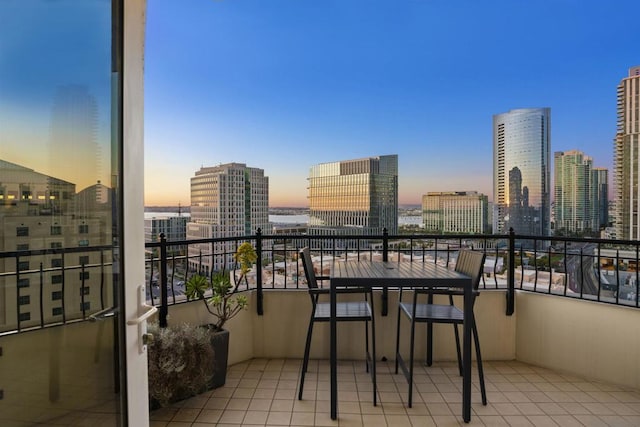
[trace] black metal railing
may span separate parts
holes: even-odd
[[[115,286],[112,280],[106,279],[113,274],[114,258],[114,248],[110,245],[89,247],[63,248],[0,252],[0,282],[4,299],[4,323],[0,325],[0,335],[89,320],[92,314],[113,308],[114,302],[108,297],[113,294],[113,289],[107,289],[107,286]],[[15,306],[7,300],[15,296]]]
[[[297,259],[298,250],[306,245],[310,247],[317,268],[327,274],[331,260],[375,258],[392,262],[432,262],[453,267],[459,248],[468,248],[485,252],[487,259],[480,287],[485,290],[497,289],[506,290],[506,315],[514,314],[516,289],[640,308],[640,241],[630,241],[517,235],[513,233],[502,235],[435,235],[431,234],[391,235],[385,232],[381,235],[267,235],[258,230],[255,235],[228,238],[168,241],[162,236],[158,242],[146,243],[146,261],[147,300],[160,308],[160,321],[165,324],[169,305],[185,302],[184,283],[196,273],[210,275],[222,268],[235,270],[233,255],[240,244],[247,241],[254,245],[258,256],[255,269],[241,291],[255,289],[257,296],[256,310],[259,315],[264,313],[263,294],[270,289],[306,289],[303,270]],[[15,311],[6,310],[5,325],[0,333],[8,333],[90,319],[93,314],[109,308],[114,302],[105,299],[108,294],[106,277],[113,272],[114,248],[102,247],[4,252],[0,253],[0,282],[4,288],[5,299],[15,291]],[[20,308],[29,304],[33,317],[27,318]],[[383,294],[383,315],[387,310]],[[4,305],[11,308],[11,303],[5,300]]]

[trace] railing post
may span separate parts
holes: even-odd
[[[381,297],[382,299],[381,316],[388,316],[388,292],[387,288],[383,288]],[[383,228],[383,252],[382,257],[384,262],[388,262],[388,232],[387,228]]]
[[[264,315],[263,304],[263,298],[262,275],[262,233],[261,228],[258,228],[256,232],[256,253],[257,257],[256,262],[256,276],[257,298],[257,315]]]
[[[508,273],[507,277],[508,281],[506,308],[506,315],[510,316],[513,315],[515,306],[515,233],[512,227],[509,231],[509,246],[508,269]]]
[[[161,303],[159,311],[159,325],[162,329],[167,327],[168,306],[168,293],[167,288],[168,284],[167,277],[167,254],[166,237],[164,233],[160,233],[160,238],[160,287]]]

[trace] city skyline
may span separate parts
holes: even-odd
[[[239,162],[263,169],[270,178],[270,203],[274,206],[307,206],[308,173],[313,164],[396,153],[399,160],[399,204],[420,204],[421,196],[431,191],[479,191],[492,199],[492,116],[511,109],[551,107],[552,120],[551,151],[581,150],[592,155],[595,166],[611,169],[616,128],[616,87],[629,68],[640,63],[637,47],[630,37],[619,37],[619,29],[633,25],[635,13],[619,13],[640,9],[634,1],[606,5],[600,2],[548,1],[533,8],[510,1],[442,3],[407,1],[294,2],[289,0],[193,2],[187,9],[172,1],[158,0],[148,4],[145,73],[145,203],[149,205],[189,205],[189,176],[202,166]]]

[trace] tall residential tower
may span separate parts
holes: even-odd
[[[617,87],[617,129],[614,144],[614,177],[616,209],[615,214],[615,225],[617,238],[627,240],[640,240],[639,216],[640,196],[640,112],[640,66],[630,68],[628,77],[623,79]]]
[[[530,109],[518,109],[493,116],[494,184],[494,199],[493,232],[499,234],[508,232],[511,227],[517,234],[547,236],[550,232],[550,108],[534,108]]]
[[[396,234],[398,229],[398,155],[384,155],[381,156],[319,164],[311,167],[309,181],[309,203],[310,207],[309,234],[356,234],[371,235],[382,234],[384,228],[391,234]]]
[[[594,168],[592,158],[577,150],[554,153],[555,232],[559,234],[586,233],[597,233],[602,227],[606,226],[607,216],[607,170],[602,168]]]

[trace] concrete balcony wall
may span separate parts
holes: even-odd
[[[520,361],[611,383],[640,388],[640,310],[618,306],[528,292],[517,292],[516,299],[517,327],[516,332],[516,358]]]
[[[516,360],[585,377],[640,389],[640,310],[636,309],[529,292],[516,292],[516,310],[513,316],[505,316],[505,291],[483,291],[476,302],[476,315],[484,360]],[[266,290],[264,294],[264,316],[256,315],[256,292],[248,293],[250,307],[227,324],[231,334],[230,364],[256,357],[265,358],[302,358],[311,305],[308,293],[304,290]],[[389,292],[389,316],[380,316],[381,300],[379,291],[375,297],[378,357],[394,360],[397,313],[397,291]],[[364,355],[364,328],[361,322],[339,324],[338,355],[340,359],[362,359]],[[169,307],[170,322],[187,321],[197,325],[210,322],[210,316],[199,301]],[[456,360],[452,325],[434,325],[434,360]],[[324,359],[329,357],[329,325],[316,323],[311,353],[311,358]],[[417,325],[416,357],[424,360],[424,325]],[[408,323],[404,321],[403,337],[408,338]],[[403,354],[407,354],[408,342],[403,340]]]
[[[256,315],[256,292],[249,292],[249,309],[227,323],[230,334],[230,364],[256,357],[265,358],[302,358],[311,308],[311,302],[307,290],[266,290],[264,294],[264,316]],[[476,300],[476,314],[483,355],[488,360],[513,360],[516,356],[516,344],[515,337],[516,325],[515,316],[505,316],[506,297],[504,291],[486,291]],[[381,292],[375,292],[374,307],[376,314],[377,357],[395,360],[395,348],[398,292],[389,291],[389,316],[381,316]],[[363,359],[365,344],[364,322],[347,323],[341,322],[338,329],[338,357],[344,359]],[[184,322],[203,324],[211,322],[211,318],[200,301],[169,306],[169,323]],[[453,325],[434,325],[434,359],[439,360],[456,360]],[[310,358],[325,359],[329,358],[329,323],[315,323]],[[417,359],[424,359],[426,325],[417,325],[416,355]],[[408,354],[409,323],[402,318],[402,337],[401,348],[404,354]],[[342,295],[341,300],[349,297],[358,299],[358,295]]]

